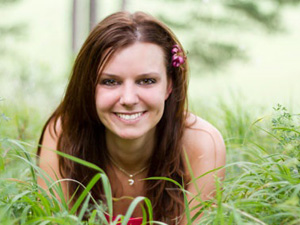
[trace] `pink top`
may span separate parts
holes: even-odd
[[[143,220],[143,218],[141,217],[137,217],[139,218],[130,218],[127,224],[128,225],[141,225]],[[105,215],[107,220],[109,220],[109,216]],[[116,218],[114,215],[112,219],[115,220]],[[120,223],[117,223],[117,225],[121,225],[121,221]]]

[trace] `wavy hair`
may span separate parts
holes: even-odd
[[[83,45],[75,61],[67,89],[64,97],[60,104],[45,124],[39,143],[41,144],[46,127],[54,121],[54,129],[59,119],[61,123],[61,131],[58,137],[57,149],[63,152],[93,163],[97,165],[106,171],[109,162],[105,140],[105,128],[97,115],[95,101],[95,91],[101,72],[110,58],[118,49],[123,48],[137,42],[153,43],[161,47],[164,53],[165,63],[167,70],[167,75],[172,81],[172,91],[165,103],[165,109],[162,117],[157,126],[153,155],[151,156],[148,177],[161,176],[170,178],[185,186],[188,180],[184,167],[184,160],[182,154],[183,147],[182,138],[185,126],[187,107],[187,63],[177,67],[172,67],[172,47],[176,44],[182,48],[181,44],[171,30],[161,22],[149,15],[142,12],[137,12],[132,14],[125,12],[117,12],[105,18],[92,31]],[[154,219],[171,224],[173,219],[181,215],[184,209],[183,194],[174,183],[163,180],[146,180],[146,196],[152,201]],[[64,177],[75,179],[86,185],[94,175],[97,172],[65,158],[58,156],[60,173]],[[101,184],[97,184],[91,191],[94,198],[105,201]],[[77,183],[70,183],[69,188],[70,193],[74,193],[77,188]],[[42,151],[39,146],[38,155]]]

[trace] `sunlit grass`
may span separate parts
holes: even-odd
[[[220,108],[212,113],[205,115],[214,121],[224,135],[227,146],[228,160],[226,167],[226,179],[222,182],[216,179],[217,192],[215,198],[203,202],[197,195],[194,200],[199,203],[193,209],[189,209],[186,193],[183,187],[177,184],[178,188],[182,190],[185,196],[186,213],[188,224],[286,224],[300,224],[300,114],[290,114],[284,107],[278,105],[266,115],[254,118],[252,113],[236,103],[233,108],[220,101]],[[60,183],[67,181],[63,180],[55,182],[36,165],[35,158],[36,145],[29,140],[23,143],[22,136],[8,133],[15,129],[16,124],[13,120],[20,117],[2,114],[0,122],[1,133],[0,142],[0,224],[108,224],[127,223],[135,207],[143,203],[144,224],[147,218],[152,221],[152,205],[149,199],[141,196],[134,199],[124,216],[119,216],[113,221],[107,221],[106,215],[113,215],[113,200],[110,185],[107,177],[100,168],[92,164],[57,151],[57,154],[99,171],[84,189],[77,201],[70,206],[70,199],[64,199]],[[97,201],[89,194],[89,190],[101,180],[106,198],[106,203]],[[48,191],[41,189],[37,183],[37,176],[43,177],[48,187]],[[33,129],[25,129],[26,137],[37,137]],[[148,179],[163,179],[174,183],[175,181],[162,177],[153,177]],[[190,211],[199,211],[194,217],[189,216]],[[198,216],[202,213],[202,218],[198,221]],[[164,224],[158,221],[153,224]],[[77,182],[69,179],[68,182]],[[13,119],[7,120],[9,116]],[[198,178],[193,177],[192,181]],[[215,119],[219,118],[221,122]]]

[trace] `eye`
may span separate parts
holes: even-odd
[[[101,81],[101,84],[104,85],[110,86],[114,86],[119,84],[116,80],[112,79],[105,79]]]
[[[148,85],[156,83],[156,80],[152,78],[146,78],[141,80],[140,81],[139,79],[138,84],[142,85],[146,84],[144,85]]]

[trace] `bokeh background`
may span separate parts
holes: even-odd
[[[3,113],[17,125],[18,129],[27,129],[31,123],[37,124],[32,129],[39,130],[46,119],[57,105],[62,98],[72,66],[77,52],[93,26],[107,15],[119,10],[136,11],[145,11],[164,21],[177,35],[187,51],[190,62],[189,99],[190,110],[205,118],[209,115],[210,110],[216,110],[220,107],[236,108],[238,106],[258,117],[267,113],[278,103],[284,105],[292,112],[299,112],[300,82],[300,69],[299,65],[300,53],[300,8],[297,0],[265,0],[261,1],[247,0],[157,0],[54,0],[50,1],[36,0],[0,0],[0,103]],[[215,117],[214,124],[218,123]]]
[[[36,153],[38,141],[43,125],[63,97],[73,63],[77,53],[93,26],[99,21],[111,13],[122,10],[147,12],[163,21],[175,32],[188,54],[190,75],[189,86],[189,109],[214,125],[221,131],[225,141],[227,152],[226,177],[215,198],[205,203],[199,201],[199,214],[203,209],[205,213],[199,224],[287,224],[291,225],[300,224],[300,87],[300,0],[50,0],[0,0],[0,221],[0,225],[49,223],[60,224],[86,224],[82,219],[83,214],[78,215],[70,212],[67,204],[60,208],[52,207],[59,201],[44,194],[49,201],[44,202],[36,178],[44,173],[36,164]],[[83,208],[87,209],[87,203]]]

